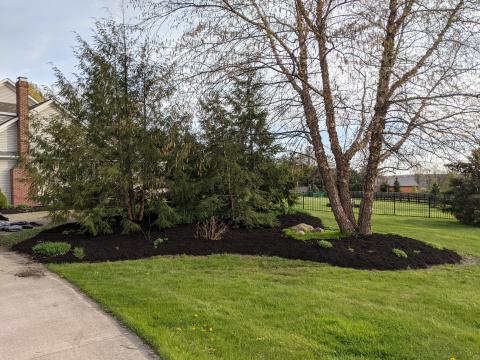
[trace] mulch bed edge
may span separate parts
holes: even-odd
[[[461,257],[454,251],[436,248],[421,241],[392,234],[375,234],[368,236],[350,236],[331,241],[332,248],[324,248],[316,240],[302,241],[293,239],[285,236],[281,229],[299,220],[313,226],[321,224],[320,219],[305,215],[300,216],[297,214],[280,216],[281,228],[265,229],[230,229],[220,241],[195,240],[195,226],[190,224],[183,225],[160,231],[155,229],[151,233],[151,240],[146,239],[143,234],[91,236],[79,233],[79,224],[66,224],[46,230],[31,238],[13,246],[13,250],[31,255],[38,261],[50,263],[95,262],[139,259],[162,255],[185,255],[202,256],[218,254],[229,254],[263,256],[275,256],[288,259],[306,260],[330,264],[336,266],[359,269],[380,270],[396,270],[426,268],[435,265],[461,263]],[[32,247],[42,241],[66,241],[73,247],[82,247],[85,251],[85,259],[78,259],[70,252],[64,256],[53,258],[43,258],[33,254]],[[393,249],[400,249],[408,255],[407,259],[394,254]],[[154,247],[153,240],[160,237],[169,239]]]

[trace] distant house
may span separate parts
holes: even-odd
[[[9,203],[15,206],[22,204],[31,205],[33,204],[28,197],[29,186],[22,171],[17,165],[19,158],[28,154],[29,146],[28,140],[29,128],[29,118],[33,116],[38,116],[47,119],[59,113],[55,104],[51,99],[40,103],[29,95],[29,85],[26,79],[20,76],[15,84],[9,79],[0,80],[0,189],[6,196]]]
[[[377,191],[380,191],[381,185],[386,182],[388,186],[388,192],[395,192],[395,187],[394,185],[397,178],[400,185],[400,192],[405,193],[414,193],[419,191],[420,187],[417,181],[417,175],[395,175],[393,176],[380,176],[377,180]]]

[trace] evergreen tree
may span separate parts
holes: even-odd
[[[352,169],[350,170],[351,174],[350,179],[349,178],[350,184],[350,191],[361,191],[363,190],[363,186],[365,173],[364,169],[358,170]]]
[[[434,182],[432,185],[430,192],[430,194],[434,196],[438,196],[440,193],[440,187],[437,182]]]
[[[399,191],[400,193],[401,189],[400,183],[398,179],[399,178],[395,178],[394,185],[394,191],[398,193]]]
[[[54,214],[64,214],[73,209],[78,217],[93,233],[112,231],[110,219],[120,216],[125,219],[123,223],[125,231],[139,228],[133,222],[142,220],[148,208],[158,208],[158,202],[162,203],[162,194],[173,168],[185,154],[179,145],[185,133],[184,123],[187,119],[172,109],[168,102],[171,95],[168,69],[158,64],[155,46],[140,30],[109,20],[96,22],[95,33],[91,44],[79,38],[75,53],[78,60],[77,72],[73,81],[69,81],[60,71],[56,69],[58,93],[57,100],[60,105],[61,116],[46,123],[39,120],[32,122],[33,130],[31,159],[27,164],[33,179],[37,201],[50,206]]]
[[[281,149],[275,142],[267,124],[268,114],[261,91],[261,86],[253,72],[243,77],[235,79],[232,91],[222,98],[217,92],[201,102],[201,116],[200,123],[202,131],[200,141],[203,147],[202,167],[199,184],[200,199],[197,212],[200,219],[206,219],[214,215],[232,224],[245,226],[272,225],[276,219],[271,212],[274,207],[283,204],[284,200],[292,198],[289,191],[294,187],[287,164],[278,160],[277,155]]]
[[[383,181],[380,186],[380,191],[383,192],[388,192],[389,187],[387,182]]]
[[[227,98],[227,103],[230,109],[230,115],[234,127],[238,133],[236,137],[245,161],[244,165],[251,171],[258,165],[271,158],[280,151],[280,147],[274,144],[274,139],[267,126],[268,111],[266,109],[265,100],[261,94],[262,86],[254,72],[250,72],[244,78],[235,78],[235,85],[233,91]]]
[[[455,172],[457,176],[450,178],[450,187],[453,194],[453,200],[451,210],[455,216],[460,222],[472,225],[480,226],[480,149],[473,151],[467,162],[458,162],[449,165],[449,168]]]
[[[0,210],[5,209],[8,207],[8,202],[6,197],[3,193],[1,189],[0,190]]]

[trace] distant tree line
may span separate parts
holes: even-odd
[[[450,184],[453,197],[451,211],[460,222],[472,225],[480,226],[480,147],[472,152],[467,161],[453,163],[449,165],[450,169],[455,172],[456,176],[452,178]]]

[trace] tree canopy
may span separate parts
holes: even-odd
[[[293,187],[293,180],[287,165],[278,157],[281,147],[276,143],[267,125],[268,114],[262,94],[262,87],[254,70],[232,80],[232,88],[222,93],[216,92],[209,94],[202,99],[199,119],[200,129],[198,148],[202,155],[197,158],[197,172],[189,174],[190,202],[194,200],[193,208],[198,220],[204,221],[214,216],[234,226],[240,225],[250,227],[262,225],[271,225],[276,221],[272,209],[288,205],[283,202],[288,201],[294,196],[289,192]],[[180,208],[185,205],[183,196],[176,203]]]
[[[71,209],[93,233],[112,231],[109,219],[118,216],[125,219],[123,225],[126,231],[134,226],[132,221],[141,221],[148,209],[163,199],[163,191],[167,186],[169,177],[188,150],[182,142],[189,119],[169,103],[172,92],[169,83],[170,70],[157,61],[155,44],[139,30],[110,20],[96,22],[95,33],[91,44],[79,38],[75,53],[78,61],[77,72],[73,81],[66,78],[60,71],[56,70],[58,94],[56,99],[62,114],[48,122],[32,119],[33,130],[31,152],[27,165],[33,179],[33,194],[38,201],[51,207],[54,213],[66,215]]]
[[[163,64],[155,42],[141,29],[107,19],[96,23],[95,34],[91,43],[79,38],[75,53],[78,61],[77,71],[72,82],[57,69],[56,98],[61,115],[46,122],[42,118],[32,119],[31,153],[23,161],[32,178],[32,194],[37,201],[49,207],[54,215],[69,216],[71,211],[92,234],[113,232],[119,223],[124,232],[140,230],[139,224],[146,221],[163,229],[181,222],[205,222],[218,219],[233,226],[256,226],[273,225],[276,220],[275,210],[291,205],[294,196],[290,191],[293,187],[291,172],[280,156],[281,147],[272,134],[268,125],[269,115],[259,77],[254,69],[231,79],[223,90],[206,94],[200,102],[200,110],[196,115],[198,129],[192,125],[191,116],[178,106],[178,99],[174,99],[174,68]]]
[[[267,76],[263,80],[273,97],[271,103],[278,111],[281,133],[289,132],[310,144],[337,222],[342,231],[368,234],[372,232],[371,219],[375,186],[380,167],[390,159],[412,165],[422,152],[453,158],[478,139],[478,92],[471,80],[478,77],[480,66],[480,11],[476,0],[421,1],[417,0],[359,0],[342,2],[334,0],[257,1],[215,0],[133,0],[142,8],[145,21],[160,26],[166,22],[173,22],[187,29],[178,43],[174,54],[181,62],[189,79],[194,75],[218,84],[229,74],[241,73],[247,65],[266,70]],[[354,215],[350,199],[349,183],[351,163],[361,161],[365,167],[362,198],[358,220]]]

